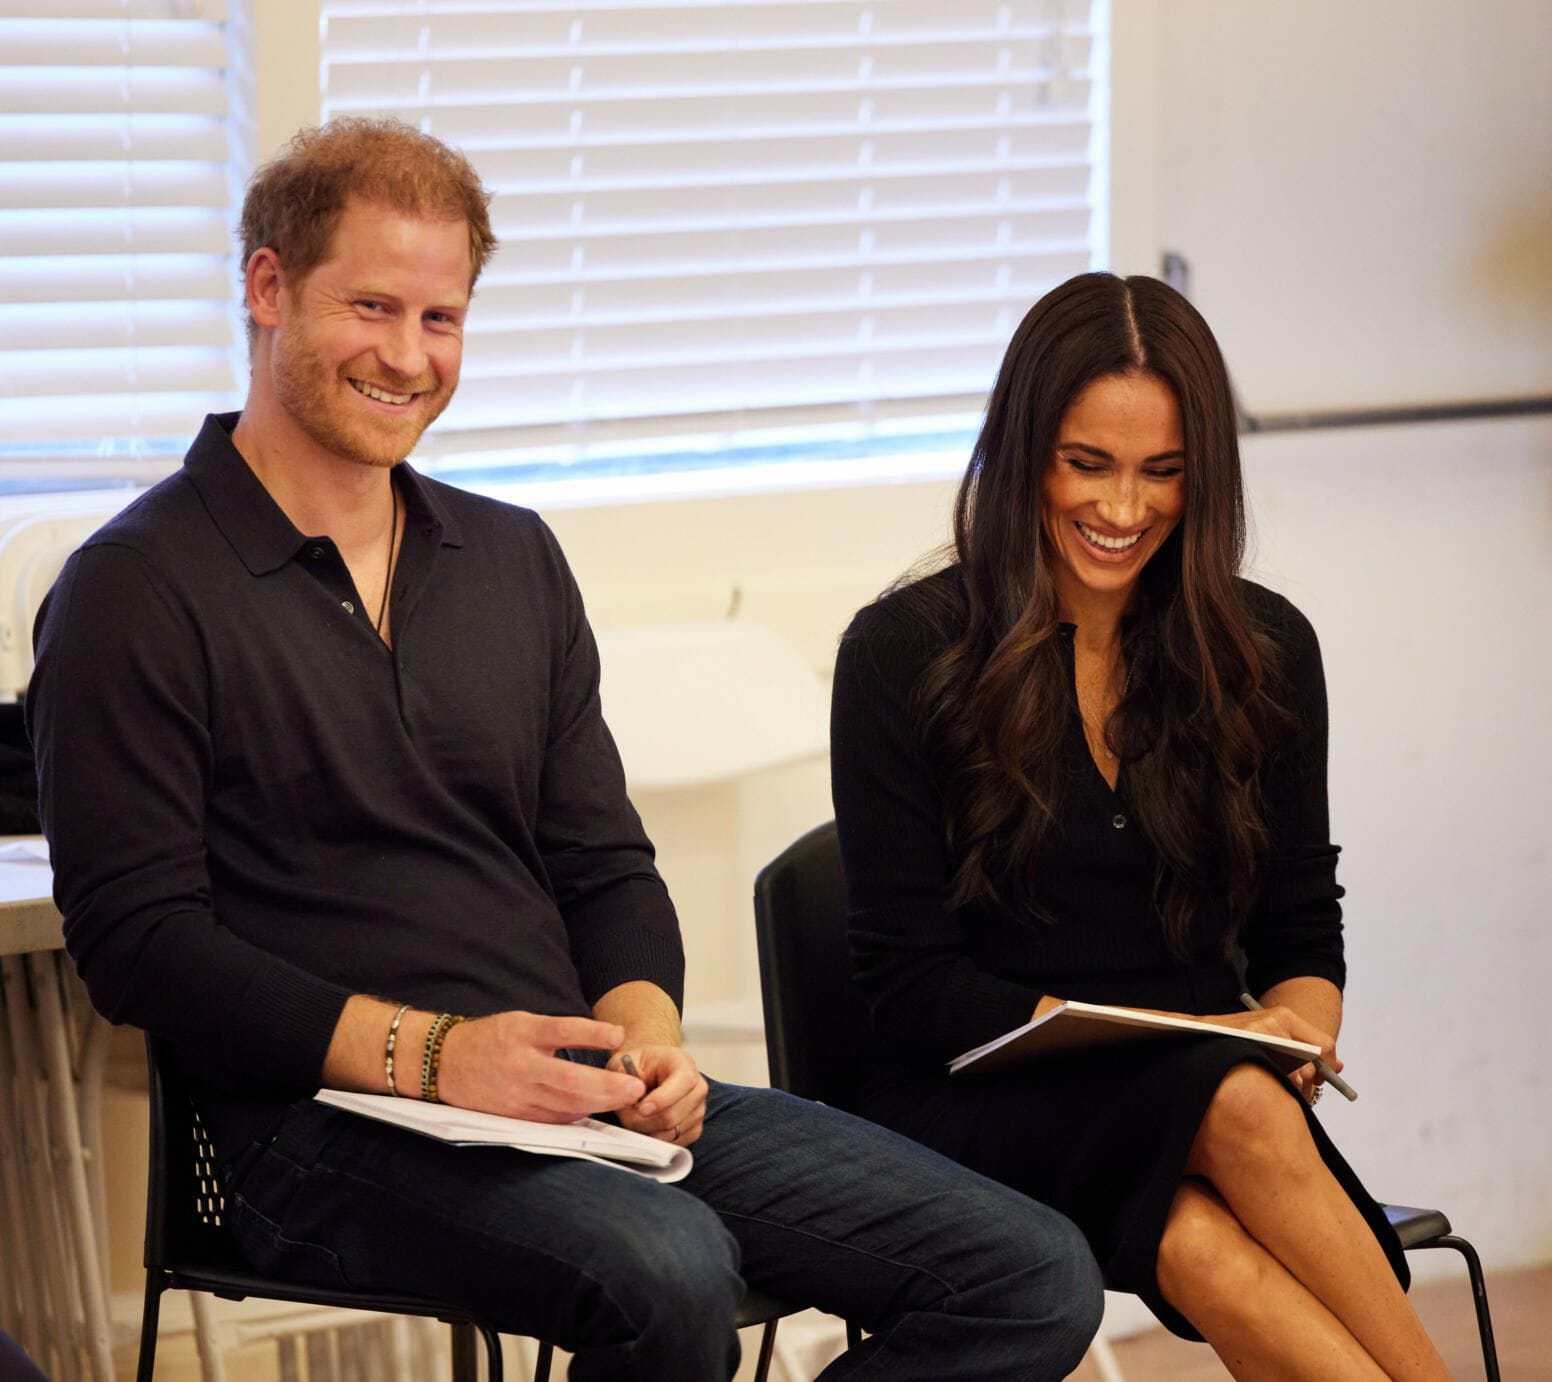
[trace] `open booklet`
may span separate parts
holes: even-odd
[[[951,1060],[948,1067],[952,1075],[973,1067],[977,1073],[997,1070],[1051,1054],[1152,1037],[1191,1034],[1230,1037],[1250,1041],[1265,1048],[1282,1069],[1290,1072],[1320,1057],[1319,1046],[1272,1034],[1224,1026],[1207,1019],[1189,1019],[1130,1008],[1066,1001],[1030,1022]]]
[[[318,1101],[456,1145],[484,1145],[507,1146],[532,1153],[586,1159],[668,1183],[684,1179],[694,1163],[690,1150],[614,1125],[585,1117],[572,1123],[549,1124],[388,1096],[324,1089],[316,1095]]]

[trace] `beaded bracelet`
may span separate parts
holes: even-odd
[[[385,1071],[387,1088],[390,1095],[397,1097],[398,1093],[395,1081],[395,1052],[399,1028],[403,1016],[411,1005],[405,1002],[397,1010],[392,1019],[385,1044]]]
[[[422,1072],[421,1096],[427,1102],[440,1103],[437,1084],[442,1049],[448,1032],[456,1025],[464,1021],[464,1017],[442,1012],[436,1017],[427,1036]]]

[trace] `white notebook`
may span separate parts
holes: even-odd
[[[690,1150],[615,1125],[588,1118],[557,1124],[530,1121],[390,1096],[324,1089],[315,1096],[320,1102],[457,1145],[502,1145],[533,1153],[590,1160],[667,1183],[684,1179],[694,1163]]]
[[[955,1058],[947,1064],[951,1075],[972,1067],[979,1073],[999,1069],[1049,1054],[1153,1037],[1189,1034],[1245,1039],[1266,1048],[1284,1071],[1292,1071],[1315,1060],[1321,1054],[1319,1046],[1285,1037],[1226,1026],[1208,1020],[1162,1015],[1131,1008],[1066,1001],[1037,1018]]]

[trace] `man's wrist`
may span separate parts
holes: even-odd
[[[649,981],[629,981],[610,990],[597,1000],[591,1009],[594,1019],[618,1025],[625,1032],[621,1048],[652,1046],[681,1047],[683,1042],[678,1009],[665,991]]]
[[[436,1014],[413,1008],[405,1014],[401,1024],[399,1040],[399,1053],[395,1064],[398,1072],[397,1087],[399,1096],[418,1100],[422,1099],[422,1077],[427,1043]]]

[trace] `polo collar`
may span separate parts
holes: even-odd
[[[184,470],[216,524],[252,575],[259,576],[278,570],[294,558],[305,543],[318,535],[302,535],[267,491],[230,440],[241,413],[209,414],[185,458]],[[462,532],[433,487],[405,463],[394,471],[409,522],[418,522],[444,546],[462,547]]]

